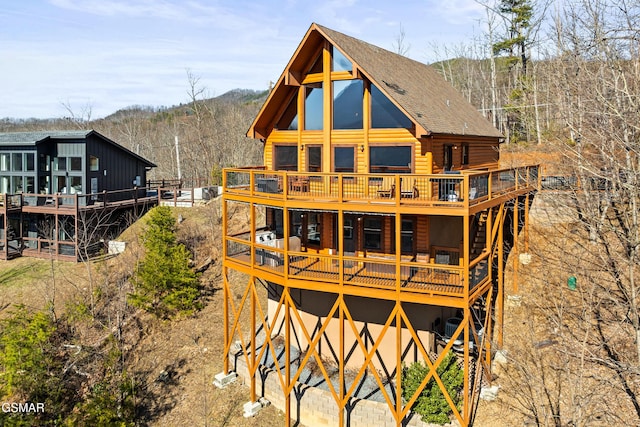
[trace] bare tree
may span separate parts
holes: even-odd
[[[187,70],[189,105],[188,115],[180,123],[179,128],[185,130],[181,145],[185,159],[185,170],[192,170],[192,178],[208,178],[215,165],[219,164],[222,149],[221,142],[214,137],[217,123],[217,106],[215,100],[208,99],[206,87],[200,85],[200,77]]]
[[[92,106],[89,101],[80,107],[79,111],[74,109],[69,100],[60,104],[66,109],[70,116],[64,118],[69,122],[73,124],[75,128],[81,129],[85,129],[87,124],[91,121],[92,113]]]
[[[529,396],[528,404],[519,406],[539,425],[545,425],[552,420],[555,425],[640,424],[640,265],[640,129],[638,125],[640,106],[640,62],[637,24],[640,19],[640,8],[624,0],[583,0],[567,3],[556,21],[557,50],[553,66],[555,78],[549,80],[553,91],[559,93],[558,120],[565,124],[555,146],[561,154],[557,168],[564,176],[569,189],[564,196],[556,195],[555,199],[567,198],[557,208],[573,212],[573,222],[547,231],[549,236],[558,235],[555,243],[559,250],[547,246],[538,254],[544,263],[532,281],[538,295],[531,295],[528,315],[542,329],[529,341],[529,345],[548,341],[546,352],[554,356],[546,360],[542,353],[528,358],[525,343],[511,358],[513,366],[522,366],[521,371],[537,373],[527,379],[521,376],[520,386],[514,394]],[[572,293],[560,291],[571,274],[578,285]],[[549,382],[541,382],[543,377],[548,379],[553,370],[563,373]],[[597,402],[606,402],[606,407],[593,410]],[[544,411],[551,414],[551,418],[537,417]]]
[[[403,56],[407,56],[409,52],[411,45],[405,41],[406,36],[404,28],[400,23],[399,33],[398,33],[392,46],[395,53]]]

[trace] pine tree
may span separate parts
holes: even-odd
[[[179,313],[189,314],[200,307],[197,301],[199,293],[199,283],[197,275],[189,266],[190,253],[183,244],[177,243],[176,230],[176,221],[168,207],[157,207],[150,211],[144,239],[145,255],[133,279],[135,290],[130,296],[131,303],[163,318],[170,317]]]
[[[528,37],[528,33],[533,15],[533,7],[530,0],[501,0],[499,7],[500,12],[507,22],[507,33],[503,39],[493,45],[494,53],[507,52],[511,58],[519,55],[522,68],[522,74],[526,76],[527,72],[528,58],[527,47],[529,42]]]

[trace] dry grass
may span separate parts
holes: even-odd
[[[173,210],[184,218],[179,227],[179,239],[194,249],[196,266],[211,256],[215,262],[202,278],[205,289],[206,306],[192,317],[165,322],[143,315],[126,327],[133,329],[126,352],[127,369],[138,381],[138,404],[145,409],[144,423],[154,426],[200,425],[205,426],[275,426],[284,424],[284,416],[272,407],[265,408],[254,418],[244,419],[241,406],[249,399],[249,388],[237,382],[220,391],[211,384],[215,374],[222,371],[223,333],[223,313],[222,276],[220,254],[220,237],[219,200],[204,207]],[[141,221],[121,236],[129,244],[125,254],[98,264],[79,264],[59,263],[25,258],[0,262],[0,316],[6,313],[11,304],[22,303],[41,310],[54,295],[57,312],[63,311],[65,302],[88,294],[88,273],[97,274],[97,269],[109,270],[116,276],[130,274],[141,254],[138,238],[141,228]],[[569,273],[561,263],[548,264],[539,254],[553,255],[558,260],[567,249],[566,233],[571,233],[570,228],[536,227],[534,221],[530,236],[533,263],[519,268],[519,293],[523,299],[523,305],[505,307],[504,347],[513,354],[533,345],[530,333],[531,313],[530,308],[539,289],[544,286],[543,277],[566,277]],[[505,372],[498,370],[497,384],[503,387],[498,400],[491,402],[480,401],[475,425],[496,427],[522,425],[525,418],[514,411],[514,390],[506,390],[512,385],[504,378]],[[503,155],[504,163],[510,165],[520,162],[542,161],[541,153],[511,153]],[[246,278],[231,275],[231,291],[237,305],[246,288]],[[250,215],[241,209],[232,217],[232,226],[241,232]],[[506,294],[513,293],[511,261],[506,276]],[[549,335],[543,328],[534,339],[540,341]],[[538,221],[550,220],[541,216]],[[50,281],[55,278],[55,287]]]
[[[273,407],[264,408],[255,418],[243,418],[242,405],[249,400],[249,388],[237,382],[220,391],[212,383],[215,374],[222,371],[223,337],[223,301],[220,249],[219,199],[205,206],[189,209],[174,209],[175,216],[181,215],[183,220],[178,227],[178,239],[194,250],[194,265],[199,265],[211,256],[214,262],[202,276],[204,308],[193,316],[169,321],[161,321],[139,311],[126,324],[124,353],[126,369],[137,381],[137,405],[141,410],[138,420],[142,425],[159,426],[271,426],[284,424],[283,415]],[[142,254],[139,236],[144,226],[144,221],[139,221],[120,236],[128,245],[124,254],[98,262],[82,263],[55,262],[30,258],[20,258],[9,261],[0,261],[0,317],[9,314],[13,304],[24,304],[35,311],[43,309],[54,300],[56,313],[61,316],[69,303],[90,301],[90,295],[100,287],[103,298],[97,298],[97,305],[112,303],[114,283],[128,278]],[[77,337],[86,345],[97,342],[110,330],[106,323],[114,319],[101,319],[102,329],[96,324],[76,328]],[[232,290],[233,294],[242,294],[247,283],[237,279]],[[130,290],[127,284],[123,291]]]

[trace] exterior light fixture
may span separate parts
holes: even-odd
[[[360,151],[363,152],[365,151],[365,148],[363,144],[361,144],[360,147]]]

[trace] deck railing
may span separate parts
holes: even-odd
[[[470,292],[488,278],[488,267],[487,256],[480,257],[472,262],[468,273],[462,266],[437,263],[436,260],[418,262],[413,258],[408,259],[404,256],[399,260],[378,255],[370,256],[343,256],[293,251],[287,252],[283,249],[251,242],[251,233],[247,233],[226,237],[226,248],[227,258],[239,263],[276,274],[288,280],[311,280],[348,286],[394,290],[399,287],[401,291],[459,297],[465,296],[465,286]]]
[[[206,195],[208,199],[217,196],[217,189],[214,195],[210,193],[210,187],[202,187],[202,196],[196,196],[196,189],[186,187],[179,189],[172,187],[135,187],[127,189],[105,191],[87,194],[76,193],[72,194],[59,193],[43,194],[28,193],[8,194],[0,194],[0,210],[8,210],[27,207],[37,207],[44,210],[55,209],[71,211],[77,209],[87,209],[103,207],[119,204],[133,204],[155,202],[172,203],[176,205],[187,203],[192,205],[198,200]]]
[[[400,204],[413,204],[443,206],[463,206],[466,201],[470,205],[499,196],[508,192],[528,188],[538,188],[538,165],[487,171],[467,171],[451,173],[423,175],[417,174],[350,174],[271,171],[256,168],[226,169],[223,176],[223,190],[225,194],[247,195],[258,197],[298,200],[306,199],[342,202],[352,201],[373,202],[394,202]]]

